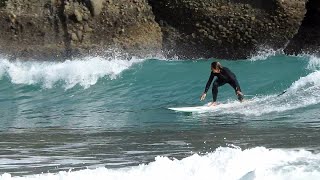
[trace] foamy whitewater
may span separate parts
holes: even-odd
[[[1,61],[0,66],[0,77],[7,76],[10,78],[12,83],[17,84],[25,84],[30,85],[39,84],[45,88],[51,88],[57,83],[61,82],[66,89],[70,89],[76,85],[84,86],[82,87],[87,88],[97,83],[100,78],[104,78],[115,79],[123,71],[131,67],[132,65],[144,61],[137,59],[126,60],[116,59],[105,59],[101,57],[87,57],[87,58],[70,61],[70,60],[63,62],[27,62],[19,61],[11,62],[5,59]]]
[[[228,67],[236,74],[246,98],[244,103],[237,102],[233,90],[228,84],[219,88],[218,101],[222,104],[209,111],[198,113],[181,113],[169,110],[168,107],[183,107],[204,105],[211,100],[211,88],[205,101],[200,103],[199,98],[209,77],[211,60],[187,61],[178,60],[136,59],[126,60],[115,57],[90,57],[62,62],[10,61],[5,58],[0,59],[0,180],[35,180],[41,179],[58,180],[106,179],[110,180],[153,179],[191,180],[220,179],[228,180],[293,179],[320,179],[320,136],[319,132],[320,122],[320,58],[308,55],[294,56],[286,56],[272,50],[266,50],[247,60],[233,61],[220,61],[222,65]]]
[[[160,180],[164,179],[187,180],[223,179],[230,180],[238,179],[245,180],[255,179],[259,180],[268,179],[316,179],[320,178],[320,169],[318,165],[320,162],[320,155],[302,150],[285,150],[277,149],[271,150],[261,147],[244,150],[237,148],[217,148],[214,152],[201,156],[196,154],[181,160],[174,159],[170,159],[166,157],[156,157],[154,162],[147,164],[143,164],[136,167],[126,168],[115,170],[103,168],[98,168],[94,170],[89,169],[73,172],[71,170],[67,172],[60,172],[56,174],[45,174],[22,177],[11,177],[9,173],[1,176],[1,180],[19,179],[28,180],[58,180],[91,179],[93,178],[98,180],[103,179],[108,179],[112,180],[125,179],[131,180],[132,179],[146,180],[153,179]]]

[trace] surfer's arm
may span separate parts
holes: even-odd
[[[213,72],[211,72],[210,76],[206,84],[206,85],[204,93],[208,93],[207,92],[209,89],[213,80],[214,76]]]
[[[242,92],[241,91],[240,85],[234,73],[232,73],[230,69],[226,68],[224,68],[226,72],[230,79],[232,86],[236,92],[238,91]]]
[[[234,89],[239,101],[242,102],[244,98],[244,96],[242,92],[238,81],[235,75],[230,71],[229,78],[230,76],[230,83],[229,83]]]
[[[238,81],[235,77],[232,81],[235,81],[233,83],[235,84],[235,88],[234,88],[236,92],[240,91],[241,93],[241,89]]]

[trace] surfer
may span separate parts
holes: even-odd
[[[213,80],[216,75],[217,79],[213,82],[212,92],[213,98],[213,102],[209,104],[211,105],[209,106],[213,106],[217,105],[216,103],[218,91],[218,87],[223,85],[227,83],[231,85],[234,89],[238,98],[239,101],[242,102],[244,96],[241,90],[240,86],[234,73],[230,71],[231,70],[227,68],[222,66],[219,62],[212,62],[211,65],[211,73],[206,85],[205,90],[201,96],[200,99],[201,101],[205,99],[206,97],[207,91],[208,91]]]

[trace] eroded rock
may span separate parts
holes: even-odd
[[[263,46],[277,48],[284,47],[287,42],[297,33],[306,12],[305,5],[305,0],[281,0],[269,1],[261,0],[247,1],[201,0],[149,0],[153,7],[153,11],[158,22],[162,22],[162,31],[166,33],[164,41],[164,46],[168,51],[172,49],[178,49],[173,54],[188,58],[207,57],[212,57],[232,59],[245,58],[255,52],[259,47]],[[196,38],[189,36],[195,33]]]
[[[154,20],[154,16],[148,3],[144,0],[129,1],[125,0],[119,0],[115,1],[109,0],[94,0],[96,1],[85,0],[8,0],[5,6],[0,9],[0,53],[10,54],[13,57],[34,58],[43,60],[50,59],[63,59],[72,57],[99,53],[103,54],[106,50],[115,48],[120,51],[124,50],[131,55],[142,55],[156,53],[160,52],[162,48],[162,35],[160,27]],[[112,40],[117,39],[117,41]]]

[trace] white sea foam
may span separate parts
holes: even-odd
[[[269,58],[270,57],[274,56],[278,54],[281,54],[282,50],[283,49],[278,50],[275,50],[271,48],[262,48],[259,50],[249,58],[250,61],[254,61],[265,60]]]
[[[76,85],[80,85],[86,88],[90,87],[92,85],[96,84],[99,79],[105,77],[112,79],[114,79],[120,75],[123,71],[128,69],[134,64],[144,61],[140,59],[123,60],[115,58],[111,59],[112,58],[107,59],[102,57],[89,57],[81,59],[61,62],[40,62],[30,61],[26,62],[22,61],[16,61],[12,62],[5,59],[0,60],[0,79],[6,76],[10,79],[12,83],[17,84],[23,84],[30,85],[39,84],[46,88],[52,88],[56,83],[61,82],[66,89],[74,87]]]
[[[98,180],[102,179],[115,180],[147,180],[151,179],[158,180],[168,179],[177,180],[209,180],[213,179],[236,180],[250,180],[271,179],[275,180],[280,179],[320,179],[320,169],[318,165],[320,162],[320,154],[315,154],[305,150],[273,149],[267,149],[263,147],[258,147],[250,149],[242,150],[238,148],[220,147],[213,152],[205,155],[200,155],[196,154],[181,160],[174,159],[170,159],[166,157],[156,157],[154,162],[129,168],[115,169],[100,168],[89,170],[89,169],[72,172],[60,172],[55,174],[51,173],[19,177],[13,177],[7,173],[0,175],[0,180],[9,180],[13,179],[18,180],[71,180],[94,179]]]
[[[316,56],[309,56],[309,62],[307,68],[311,70],[319,70],[320,68],[320,58]]]

